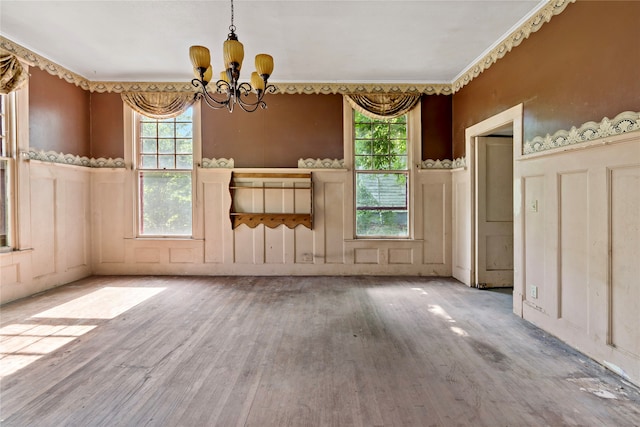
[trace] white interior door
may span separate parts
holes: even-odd
[[[509,137],[477,137],[476,142],[476,258],[476,282],[479,287],[513,287],[513,139]]]

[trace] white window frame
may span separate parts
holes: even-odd
[[[346,99],[343,99],[343,130],[345,167],[350,171],[347,181],[348,192],[345,196],[345,239],[350,240],[378,240],[391,241],[395,240],[404,241],[418,239],[420,232],[416,219],[422,216],[415,209],[420,205],[416,203],[417,197],[416,172],[420,166],[422,137],[421,136],[421,103],[419,102],[407,114],[407,160],[408,168],[407,172],[408,186],[407,192],[408,224],[408,237],[373,237],[356,235],[356,200],[355,177],[356,173],[355,166],[354,143],[354,110]]]
[[[0,252],[10,252],[17,248],[17,184],[17,149],[16,126],[16,107],[15,92],[5,95],[1,95],[4,107],[3,124],[2,128],[4,133],[2,140],[4,147],[0,147],[0,159],[7,162],[7,189],[6,212],[7,244],[0,247]]]
[[[162,235],[140,234],[140,200],[139,173],[149,169],[140,169],[138,164],[139,156],[139,114],[123,102],[125,138],[125,166],[129,172],[124,183],[132,191],[131,196],[125,203],[126,212],[131,212],[130,223],[125,234],[125,238],[140,239],[163,239],[186,240],[202,238],[203,232],[200,217],[195,209],[198,203],[197,182],[197,170],[201,162],[201,113],[200,103],[196,102],[191,106],[193,117],[193,165],[191,172],[192,195],[191,200],[192,224],[191,235]]]

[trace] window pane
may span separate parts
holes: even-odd
[[[394,140],[390,141],[391,146],[390,147],[391,154],[407,155],[407,150],[406,139],[402,139],[400,140]]]
[[[140,179],[140,234],[145,235],[191,235],[192,224],[191,177],[191,172],[140,172]]]
[[[187,137],[191,138],[192,136],[192,130],[193,128],[192,123],[176,123],[176,137]]]
[[[141,136],[144,137],[156,137],[157,135],[157,126],[155,122],[147,123],[149,122],[142,122],[141,125]]]
[[[173,139],[159,139],[158,142],[158,153],[161,154],[173,154],[175,151],[175,140]]]
[[[395,155],[391,157],[391,170],[407,170],[408,168],[408,163],[407,156],[395,156]]]
[[[176,168],[179,169],[191,169],[193,165],[193,160],[191,155],[178,155],[176,158],[176,163],[177,161]]]
[[[156,143],[156,139],[143,139],[142,142],[142,147],[141,152],[147,154],[155,154],[157,151]]]
[[[368,170],[372,169],[372,157],[370,156],[356,156],[355,159],[355,168],[358,170]]]
[[[193,121],[193,117],[192,108],[189,108],[183,113],[179,116],[175,118],[176,122],[187,122],[191,123]]]
[[[366,211],[356,211],[356,231],[358,236],[371,237],[408,237],[408,212],[405,210],[389,211],[391,210],[370,210]]]
[[[387,123],[383,122],[379,122],[373,125],[373,136],[374,140],[388,139],[390,135],[389,126]]]
[[[158,156],[158,168],[163,169],[174,169],[175,167],[175,157],[172,155],[162,155]]]
[[[177,139],[176,142],[176,153],[181,154],[192,154],[193,152],[193,144],[191,139]]]
[[[372,151],[372,142],[369,140],[356,140],[355,143],[355,154],[358,155],[368,155],[372,154],[371,149]]]
[[[171,123],[161,122],[159,123],[158,124],[158,137],[163,138],[168,138],[166,137],[172,138],[175,136],[174,131],[174,123]]]
[[[368,139],[372,138],[372,129],[371,124],[366,124],[368,123],[363,124],[359,123],[355,125],[355,138],[358,139]]]
[[[357,123],[370,123],[374,120],[367,116],[357,111],[354,111],[354,122]]]
[[[391,169],[389,156],[373,156],[372,159],[372,167],[369,169],[378,170],[387,170]]]
[[[372,141],[373,147],[373,153],[379,155],[388,155],[390,152],[390,140],[386,137],[379,137],[381,138],[377,138]]]
[[[356,188],[357,186],[356,206],[357,210],[375,208],[384,208],[388,209],[397,208],[407,209],[407,178],[405,174],[395,173],[390,174],[378,173],[356,173]]]
[[[141,156],[141,168],[146,169],[153,169],[157,168],[157,156],[155,155],[145,155]]]
[[[406,137],[406,124],[391,124],[390,127],[390,137],[393,139],[405,139]]]

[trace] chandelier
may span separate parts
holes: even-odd
[[[208,91],[207,87],[213,76],[213,70],[211,64],[211,58],[209,49],[203,46],[191,46],[189,50],[190,58],[194,68],[195,77],[192,81],[192,85],[197,89],[196,99],[203,99],[209,107],[216,109],[227,108],[229,112],[233,112],[236,103],[246,112],[254,112],[259,106],[263,109],[268,108],[262,97],[267,93],[274,93],[276,89],[274,85],[268,84],[268,80],[273,70],[273,57],[267,54],[258,54],[255,58],[255,64],[256,70],[251,75],[250,83],[239,81],[242,64],[244,57],[244,48],[235,34],[233,0],[231,0],[231,23],[227,40],[223,43],[223,54],[225,70],[220,72],[220,78],[215,84],[215,90]],[[251,96],[252,92],[256,95]]]

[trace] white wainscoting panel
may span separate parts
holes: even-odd
[[[557,316],[571,323],[580,330],[588,331],[589,320],[588,309],[589,264],[588,259],[589,224],[590,214],[588,207],[588,175],[586,170],[570,171],[558,174],[559,196],[558,218],[559,224],[559,269],[558,298],[560,303]]]
[[[2,303],[43,291],[90,275],[92,255],[91,246],[91,208],[90,196],[91,174],[88,168],[35,161],[31,160],[25,169],[28,173],[30,185],[25,187],[29,189],[30,194],[25,195],[30,203],[19,207],[18,229],[23,228],[27,224],[30,229],[31,247],[26,247],[14,252],[0,254],[1,281],[0,299]]]
[[[611,256],[610,307],[611,311],[610,340],[612,345],[640,359],[640,165],[625,167],[616,167],[610,169],[610,197]]]
[[[225,252],[228,248],[227,242],[225,230],[230,230],[229,207],[230,199],[228,189],[228,183],[211,181],[203,179],[202,188],[204,213],[205,263],[225,263]]]
[[[58,254],[56,250],[56,233],[63,231],[56,227],[57,223],[56,216],[62,214],[57,208],[57,198],[59,194],[56,187],[56,175],[48,174],[49,170],[48,166],[36,167],[31,166],[31,187],[32,191],[31,198],[31,228],[38,231],[32,234],[32,243],[34,251],[32,256],[33,262],[33,277],[35,278],[55,273],[56,269]]]
[[[452,237],[453,241],[452,260],[452,276],[468,286],[471,282],[472,265],[471,264],[471,228],[472,214],[470,201],[471,181],[470,173],[468,169],[454,170],[452,176]]]
[[[92,210],[94,219],[93,226],[93,245],[95,257],[94,264],[119,263],[125,262],[125,222],[126,215],[133,215],[125,211],[125,198],[130,192],[125,191],[125,173],[121,170],[110,171],[102,170],[94,172],[92,191]]]
[[[345,191],[343,182],[326,182],[322,184],[322,193],[321,191],[322,201],[321,210],[316,211],[316,215],[321,214],[325,220],[322,223],[324,231],[324,258],[326,264],[343,264],[345,261],[343,239],[344,241],[344,216],[343,211],[345,203]]]
[[[524,240],[522,247],[525,263],[524,281],[526,296],[522,311],[523,317],[570,344],[635,383],[640,384],[640,273],[640,160],[640,131],[631,134],[608,138],[600,144],[595,143],[582,149],[534,156],[520,159],[517,178],[523,182]]]
[[[423,215],[424,248],[423,253],[424,258],[422,263],[429,264],[445,264],[449,257],[447,244],[448,240],[446,224],[447,223],[448,203],[447,191],[451,188],[445,183],[430,183],[422,185]]]
[[[540,269],[540,264],[545,262],[545,234],[539,231],[544,230],[545,218],[545,183],[543,175],[522,176],[524,191],[523,197],[525,206],[524,215],[523,249],[524,253],[524,283],[525,299],[531,304],[544,310],[546,306],[544,302],[548,294],[544,273],[544,269]]]
[[[83,180],[70,180],[66,182],[64,193],[64,211],[62,212],[64,223],[64,253],[65,269],[82,268],[89,268],[91,263],[90,256],[90,248],[91,246],[90,235],[91,226],[90,221],[90,188],[86,178],[91,175],[86,173]]]
[[[184,239],[147,239],[134,237],[135,204],[134,171],[124,169],[102,170],[93,172],[93,222],[95,241],[94,271],[99,274],[182,274],[243,275],[364,274],[451,275],[451,170],[421,171],[415,174],[416,205],[413,212],[416,235],[411,239],[353,239],[353,224],[346,224],[353,219],[353,190],[350,185],[352,172],[345,170],[313,170],[313,229],[299,225],[291,230],[284,225],[273,229],[262,225],[251,228],[244,224],[232,230],[229,215],[231,203],[229,188],[231,169],[198,169],[194,202],[195,216],[203,221],[195,235],[201,232],[202,238]],[[303,211],[309,202],[307,191],[296,192],[268,189],[265,198],[252,196],[255,192],[247,192],[239,199],[243,210],[261,212],[265,209],[274,211],[289,210]],[[240,172],[289,172],[285,169],[235,169]]]

